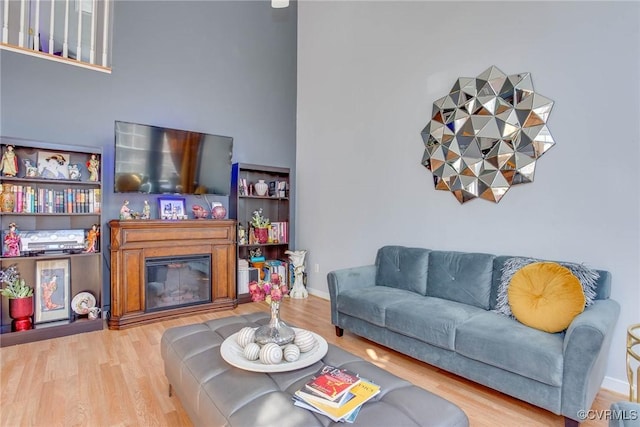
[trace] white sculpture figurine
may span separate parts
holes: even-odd
[[[150,219],[150,206],[147,200],[145,200],[141,219]]]
[[[303,275],[305,267],[304,264],[304,259],[306,255],[307,251],[305,250],[300,250],[294,251],[286,250],[285,254],[289,255],[289,259],[294,267],[294,284],[289,294],[291,298],[299,299],[308,298],[308,292],[304,286],[303,279]]]

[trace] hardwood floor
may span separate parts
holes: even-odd
[[[168,386],[159,349],[161,336],[165,329],[227,316],[269,310],[265,303],[240,304],[237,309],[210,313],[154,323],[119,331],[105,330],[15,346],[0,349],[0,421],[2,426],[190,426],[190,422],[178,399],[168,396]],[[282,316],[284,320],[322,335],[326,340],[366,359],[383,368],[455,403],[467,413],[471,426],[564,426],[563,418],[393,351],[345,331],[344,337],[338,338],[330,321],[329,301],[311,296],[304,300],[287,300],[283,303]],[[613,401],[626,400],[625,396],[601,389],[592,409],[599,411],[607,410]],[[603,419],[584,422],[585,427],[606,426],[608,422]]]

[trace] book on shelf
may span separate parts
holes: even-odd
[[[285,181],[277,180],[269,181],[268,194],[271,197],[285,198],[287,195],[287,187],[288,183]]]
[[[288,286],[289,284],[288,276],[287,272],[289,263],[286,261],[271,259],[265,261],[265,265],[264,267],[265,271],[265,275],[267,274],[269,275],[264,277],[271,277],[272,274],[277,274],[280,278],[280,283]]]
[[[317,399],[305,399],[302,395],[297,392],[294,395],[294,405],[304,407],[304,405],[310,406],[317,412],[327,416],[336,422],[344,421],[347,422],[353,422],[363,404],[367,402],[380,393],[380,386],[365,379],[361,379],[358,383],[346,391],[354,396],[349,398],[341,405],[336,407],[328,404]]]
[[[325,365],[304,385],[304,389],[328,400],[333,401],[337,400],[354,386],[361,381],[359,376],[355,373],[348,370],[339,368],[329,365]]]
[[[269,230],[269,241],[273,243],[288,243],[288,222],[283,221],[281,222],[271,222]]]

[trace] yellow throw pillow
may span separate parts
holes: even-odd
[[[551,333],[559,332],[567,328],[575,317],[583,311],[585,306],[585,296],[580,282],[577,277],[573,275],[569,269],[553,262],[536,262],[523,267],[515,273],[508,287],[508,299],[511,310],[516,319],[525,325]]]

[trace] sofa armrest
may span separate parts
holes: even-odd
[[[620,307],[616,301],[609,299],[604,300],[597,300],[573,320],[566,333],[563,346],[564,360],[564,366],[562,392],[562,415],[579,421],[583,410],[589,410],[604,378],[607,365],[607,360],[614,328],[619,315]]]
[[[354,267],[345,269],[330,271],[327,276],[328,288],[330,296],[332,324],[338,326],[337,298],[339,294],[349,289],[357,289],[375,286],[376,268],[375,264],[366,266]]]

